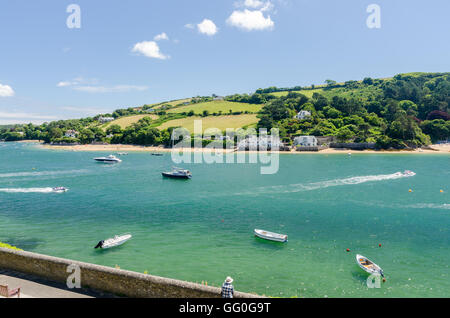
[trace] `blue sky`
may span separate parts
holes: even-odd
[[[398,73],[415,71],[434,72],[450,71],[450,18],[450,2],[446,0],[425,1],[411,0],[228,0],[175,0],[91,1],[85,0],[57,1],[47,0],[33,1],[1,1],[0,26],[2,31],[0,55],[0,123],[40,122],[60,119],[84,117],[121,108],[199,95],[251,93],[256,89],[271,86],[287,87],[299,85],[322,84],[326,78],[340,81],[361,79],[365,77],[388,77]],[[378,4],[381,10],[381,28],[368,28],[366,21],[369,15],[366,10],[370,4]],[[81,10],[81,28],[67,28],[67,6],[77,4]]]

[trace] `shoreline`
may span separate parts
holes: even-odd
[[[47,149],[58,150],[76,151],[109,152],[165,152],[169,153],[174,151],[191,152],[196,153],[200,152],[205,153],[210,153],[215,151],[218,153],[259,153],[259,151],[236,151],[233,149],[221,149],[199,148],[182,148],[176,149],[150,146],[128,145],[119,144],[115,145],[47,145],[37,141],[27,141],[25,142],[31,142],[39,143],[39,147]],[[319,151],[269,151],[270,153],[289,154],[360,154],[360,153],[365,154],[450,154],[450,144],[442,144],[438,145],[431,145],[430,147],[435,150],[427,149],[423,149],[419,148],[414,150],[353,150],[347,149],[329,148]]]

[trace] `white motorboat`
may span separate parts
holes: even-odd
[[[107,238],[109,239],[99,241],[97,245],[94,247],[95,249],[100,248],[105,249],[118,246],[121,245],[133,237],[132,236],[131,234],[124,234],[122,235],[116,235],[112,238]]]
[[[255,236],[259,237],[263,239],[280,242],[287,242],[288,240],[288,236],[283,234],[280,234],[263,230],[257,229],[255,229],[254,232]]]
[[[122,160],[118,158],[113,155],[110,155],[106,157],[99,157],[93,159],[99,162],[108,163],[117,163],[122,162]]]
[[[66,192],[70,189],[63,187],[53,187],[52,190],[54,192],[60,193],[65,192]]]
[[[360,268],[370,274],[380,275],[384,277],[383,271],[380,266],[374,263],[364,256],[357,254],[356,257],[356,261]]]
[[[406,170],[402,173],[404,176],[408,176],[408,177],[416,175],[416,173],[412,171],[408,170]]]
[[[162,174],[164,177],[175,178],[184,179],[188,179],[192,178],[192,175],[190,171],[185,169],[177,168],[174,167],[172,171],[170,172],[162,172]]]

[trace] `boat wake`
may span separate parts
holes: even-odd
[[[362,183],[397,179],[411,177],[415,175],[415,173],[411,171],[405,172],[397,172],[392,174],[380,175],[359,176],[347,178],[330,180],[324,181],[305,184],[295,184],[276,186],[264,187],[260,188],[257,192],[266,193],[291,193],[296,192],[309,191],[331,187],[360,184]]]
[[[24,172],[0,173],[0,178],[4,178],[25,177],[33,177],[44,176],[65,175],[70,174],[70,175],[78,173],[84,173],[88,171],[89,170],[67,170],[65,171],[44,171]]]
[[[403,206],[407,208],[420,209],[439,209],[450,210],[450,204],[444,203],[445,204],[431,203],[419,203],[411,205]]]
[[[0,192],[11,193],[54,193],[53,188],[49,187],[45,187],[47,188],[0,188]]]

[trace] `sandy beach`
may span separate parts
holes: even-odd
[[[116,145],[55,145],[47,145],[40,142],[40,146],[49,149],[57,150],[78,151],[107,152],[171,152],[174,150],[170,148],[132,145],[124,145],[120,144]],[[443,153],[450,154],[450,144],[430,145],[430,149],[423,149],[419,148],[415,150],[385,150],[381,151],[373,150],[354,150],[344,149],[328,148],[317,152],[307,151],[301,152],[293,150],[291,151],[274,151],[274,153],[287,154],[332,154],[353,153],[358,154],[362,153],[371,154],[390,153],[403,154],[407,154],[411,153],[416,154],[430,154]],[[174,151],[193,152],[212,152],[214,149],[206,148],[181,148]],[[242,151],[236,151],[233,149],[215,149],[215,152],[223,153],[244,152]]]

